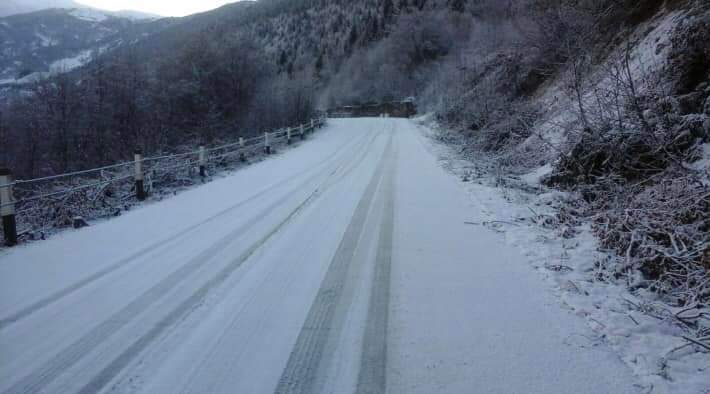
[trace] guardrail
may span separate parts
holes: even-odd
[[[246,162],[248,156],[262,153],[269,156],[273,151],[273,147],[279,144],[291,145],[295,138],[302,139],[325,124],[325,118],[317,118],[299,126],[280,129],[257,137],[247,138],[213,147],[201,146],[192,151],[145,158],[140,150],[135,150],[133,160],[102,167],[27,180],[14,180],[10,169],[0,168],[0,214],[2,221],[4,245],[14,246],[23,235],[44,237],[46,230],[72,226],[76,228],[86,225],[85,218],[116,216],[136,202],[145,200],[148,195],[161,189],[168,190],[173,186],[183,186],[193,183],[195,178],[205,181],[212,169],[226,168],[235,163]]]

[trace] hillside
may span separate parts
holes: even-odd
[[[168,21],[159,21],[153,22],[117,16],[111,13],[85,8],[56,8],[4,17],[0,19],[0,62],[0,85],[5,84],[27,83],[55,74],[68,71],[88,63],[94,58],[103,53],[109,52],[119,46],[143,38],[163,28]]]
[[[130,18],[135,20],[142,19],[156,19],[161,16],[157,15],[129,10],[119,11],[113,12],[95,9],[72,0],[4,0],[0,5],[0,17],[4,17],[14,15],[46,10],[53,9],[78,9],[97,12],[118,17]]]

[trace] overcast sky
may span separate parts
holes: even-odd
[[[131,10],[157,14],[163,16],[183,16],[213,9],[237,0],[77,0],[78,2],[93,7],[112,11],[127,10]]]

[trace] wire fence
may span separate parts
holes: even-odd
[[[179,188],[206,181],[211,174],[238,167],[251,160],[270,153],[274,148],[288,144],[303,138],[325,124],[325,118],[317,118],[297,127],[280,129],[258,136],[210,147],[201,147],[192,151],[143,158],[138,152],[134,160],[91,169],[27,180],[14,180],[0,173],[0,211],[3,217],[3,231],[0,235],[0,246],[15,243],[17,239],[44,239],[49,233],[65,227],[82,227],[87,220],[116,216],[129,209],[141,199],[141,194],[146,194],[158,199],[176,192]],[[5,220],[10,215],[14,216],[12,222]]]

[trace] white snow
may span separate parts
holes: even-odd
[[[695,169],[699,171],[706,171],[710,170],[710,143],[704,143],[700,148],[701,155],[700,159],[690,165]]]
[[[585,342],[584,338],[595,335],[575,315],[562,308],[526,263],[526,258],[517,250],[508,246],[503,238],[482,226],[464,223],[488,220],[488,210],[469,198],[463,187],[453,176],[445,174],[428,150],[430,143],[419,136],[413,127],[404,127],[403,134],[414,135],[400,140],[400,160],[398,183],[398,203],[393,273],[391,343],[391,392],[403,393],[638,393],[628,370],[607,346]],[[491,191],[482,190],[481,200],[491,198]]]
[[[31,83],[36,82],[51,76],[51,73],[45,72],[35,72],[27,75],[19,79],[13,78],[0,79],[0,85],[21,84]]]
[[[8,78],[0,80],[0,84],[24,84],[36,82],[54,75],[70,71],[86,64],[92,60],[92,50],[83,50],[74,56],[57,60],[50,64],[48,72],[33,72],[19,79],[13,78]],[[102,47],[99,51],[104,51],[106,47]],[[52,45],[51,42],[48,44]]]
[[[40,41],[40,45],[44,47],[54,46],[58,44],[58,41],[54,38],[45,35],[39,32],[36,32],[35,35]]]
[[[45,79],[52,75],[52,73],[46,72],[34,72],[23,77],[15,80],[15,83],[20,84],[31,83],[39,81],[43,79]]]
[[[79,19],[91,22],[102,22],[106,20],[110,17],[116,17],[129,19],[134,21],[143,20],[156,20],[162,17],[158,15],[145,13],[137,11],[128,10],[112,11],[108,11],[87,7],[72,9],[70,13],[75,17]]]
[[[363,211],[356,209],[383,164],[394,172],[394,221],[387,343],[387,390],[393,393],[635,393],[641,390],[630,368],[623,335],[607,330],[623,326],[609,323],[591,303],[609,298],[597,286],[577,284],[596,293],[580,302],[559,290],[552,291],[527,262],[551,259],[562,251],[558,241],[535,243],[529,239],[544,235],[521,226],[529,234],[507,233],[505,237],[489,229],[507,230],[507,224],[482,225],[496,217],[511,221],[523,209],[506,203],[493,188],[464,186],[442,169],[431,151],[436,149],[409,120],[389,119],[338,119],[297,148],[161,202],[144,205],[120,217],[78,230],[64,232],[49,240],[2,251],[0,261],[0,391],[89,392],[99,391],[161,393],[183,392],[272,393],[288,361],[327,271],[352,223],[364,212],[363,231],[358,237],[341,302],[343,327],[327,344],[330,350],[323,378],[328,392],[353,392],[357,381],[376,257],[379,253],[383,214],[387,211],[385,181],[375,183],[373,203]],[[590,261],[585,246],[571,252],[582,266]],[[520,236],[522,251],[507,244],[508,235]],[[609,329],[585,325],[594,319]],[[604,341],[602,334],[622,338]],[[611,348],[621,351],[625,364]],[[557,295],[570,307],[562,307]]]
[[[694,169],[703,175],[701,181],[706,185],[710,186],[710,143],[705,143],[699,147],[700,158],[695,162],[690,164],[690,168]]]
[[[51,63],[50,66],[50,73],[56,74],[69,71],[82,66],[92,60],[92,50],[83,50],[75,56],[58,60]]]
[[[104,21],[108,18],[105,12],[98,10],[90,8],[78,8],[70,10],[70,14],[79,19],[92,22],[100,22]]]
[[[642,26],[641,29],[650,30],[632,49],[630,63],[630,67],[633,75],[639,78],[635,81],[643,87],[644,77],[655,74],[666,65],[669,52],[672,46],[670,42],[672,35],[672,31],[677,27],[683,24],[682,19],[686,17],[686,13],[681,11],[674,11],[666,14],[658,20],[652,21],[650,26]]]
[[[521,179],[527,183],[534,186],[539,185],[542,179],[546,176],[552,173],[553,168],[551,164],[548,163],[531,172],[522,176]]]

